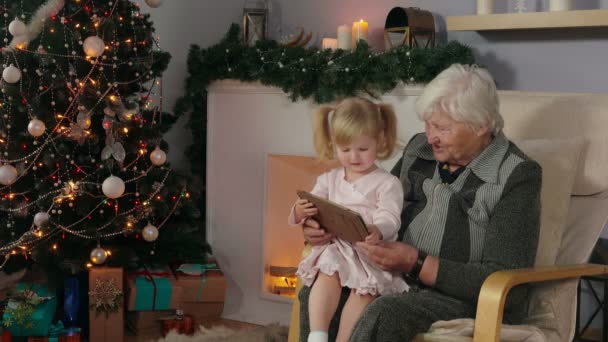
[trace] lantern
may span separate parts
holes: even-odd
[[[435,43],[435,26],[433,16],[431,12],[411,7],[406,8],[398,7],[394,7],[389,13],[386,20],[384,32],[385,42],[385,49],[388,50],[397,46],[406,45],[409,47],[434,47]]]
[[[243,10],[243,26],[242,24],[243,40],[246,45],[254,45],[257,40],[263,40],[267,38],[268,26],[268,17],[269,13],[268,8],[268,0],[260,1],[253,1],[249,0],[245,2]]]

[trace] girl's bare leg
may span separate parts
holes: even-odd
[[[337,308],[339,301],[342,288],[340,284],[339,278],[337,273],[331,276],[321,273],[320,272],[311,290],[309,300],[309,309],[310,331],[328,331],[330,322]]]
[[[369,295],[362,295],[356,294],[355,290],[351,288],[351,292],[342,311],[339,329],[336,342],[344,342],[348,341],[356,323],[367,306],[374,300],[375,296]]]

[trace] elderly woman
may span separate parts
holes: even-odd
[[[474,316],[481,285],[490,274],[498,270],[533,266],[539,234],[541,171],[539,164],[529,158],[502,134],[503,120],[500,114],[495,83],[487,71],[478,67],[455,64],[445,70],[426,86],[416,103],[416,111],[425,124],[425,133],[416,135],[410,140],[393,172],[402,182],[405,194],[401,228],[398,241],[382,241],[376,245],[358,244],[370,258],[387,271],[402,272],[413,288],[402,294],[377,298],[364,312],[351,336],[351,341],[410,341],[419,333],[427,331],[432,322]],[[524,286],[510,292],[504,317],[506,322],[518,323],[524,315],[527,294]],[[331,237],[313,219],[307,219],[303,230],[305,238],[313,244],[327,243]],[[302,336],[308,336],[307,300],[310,289],[305,286],[299,295],[302,302],[301,325]],[[330,340],[335,339],[336,324],[329,331]],[[337,310],[333,324],[338,322],[341,310]]]

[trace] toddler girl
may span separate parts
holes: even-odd
[[[391,105],[377,104],[362,98],[350,98],[343,101],[335,108],[322,106],[315,115],[314,136],[315,148],[320,159],[332,159],[336,157],[342,166],[319,176],[311,193],[330,200],[357,212],[361,215],[369,230],[365,243],[373,244],[382,239],[396,241],[403,201],[403,190],[400,180],[376,165],[376,160],[390,158],[396,144],[396,117]],[[312,285],[309,301],[310,329],[308,342],[327,341],[329,324],[337,308],[342,287],[350,288],[351,292],[342,312],[337,341],[347,341],[360,315],[376,296],[406,291],[408,286],[400,275],[383,271],[355,246],[335,237],[329,245],[313,246],[311,253],[301,261],[297,274],[306,286]],[[298,199],[289,215],[289,223],[293,225],[302,223],[307,217],[314,215],[317,211],[313,204],[303,199]]]

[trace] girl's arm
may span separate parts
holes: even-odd
[[[288,218],[288,224],[292,226],[298,225],[302,225],[305,219],[317,213],[317,208],[311,203],[306,200],[302,199],[298,199],[293,205]],[[317,177],[316,183],[311,191],[311,193],[320,197],[327,198],[329,190],[328,184],[329,180],[329,171]]]
[[[372,220],[372,224],[377,227],[380,233],[382,234],[381,239],[386,240],[396,240],[398,231],[400,227],[401,221],[400,219],[403,208],[403,187],[399,179],[393,176],[389,176],[386,181],[381,184],[377,191],[378,197],[377,207],[373,214]]]

